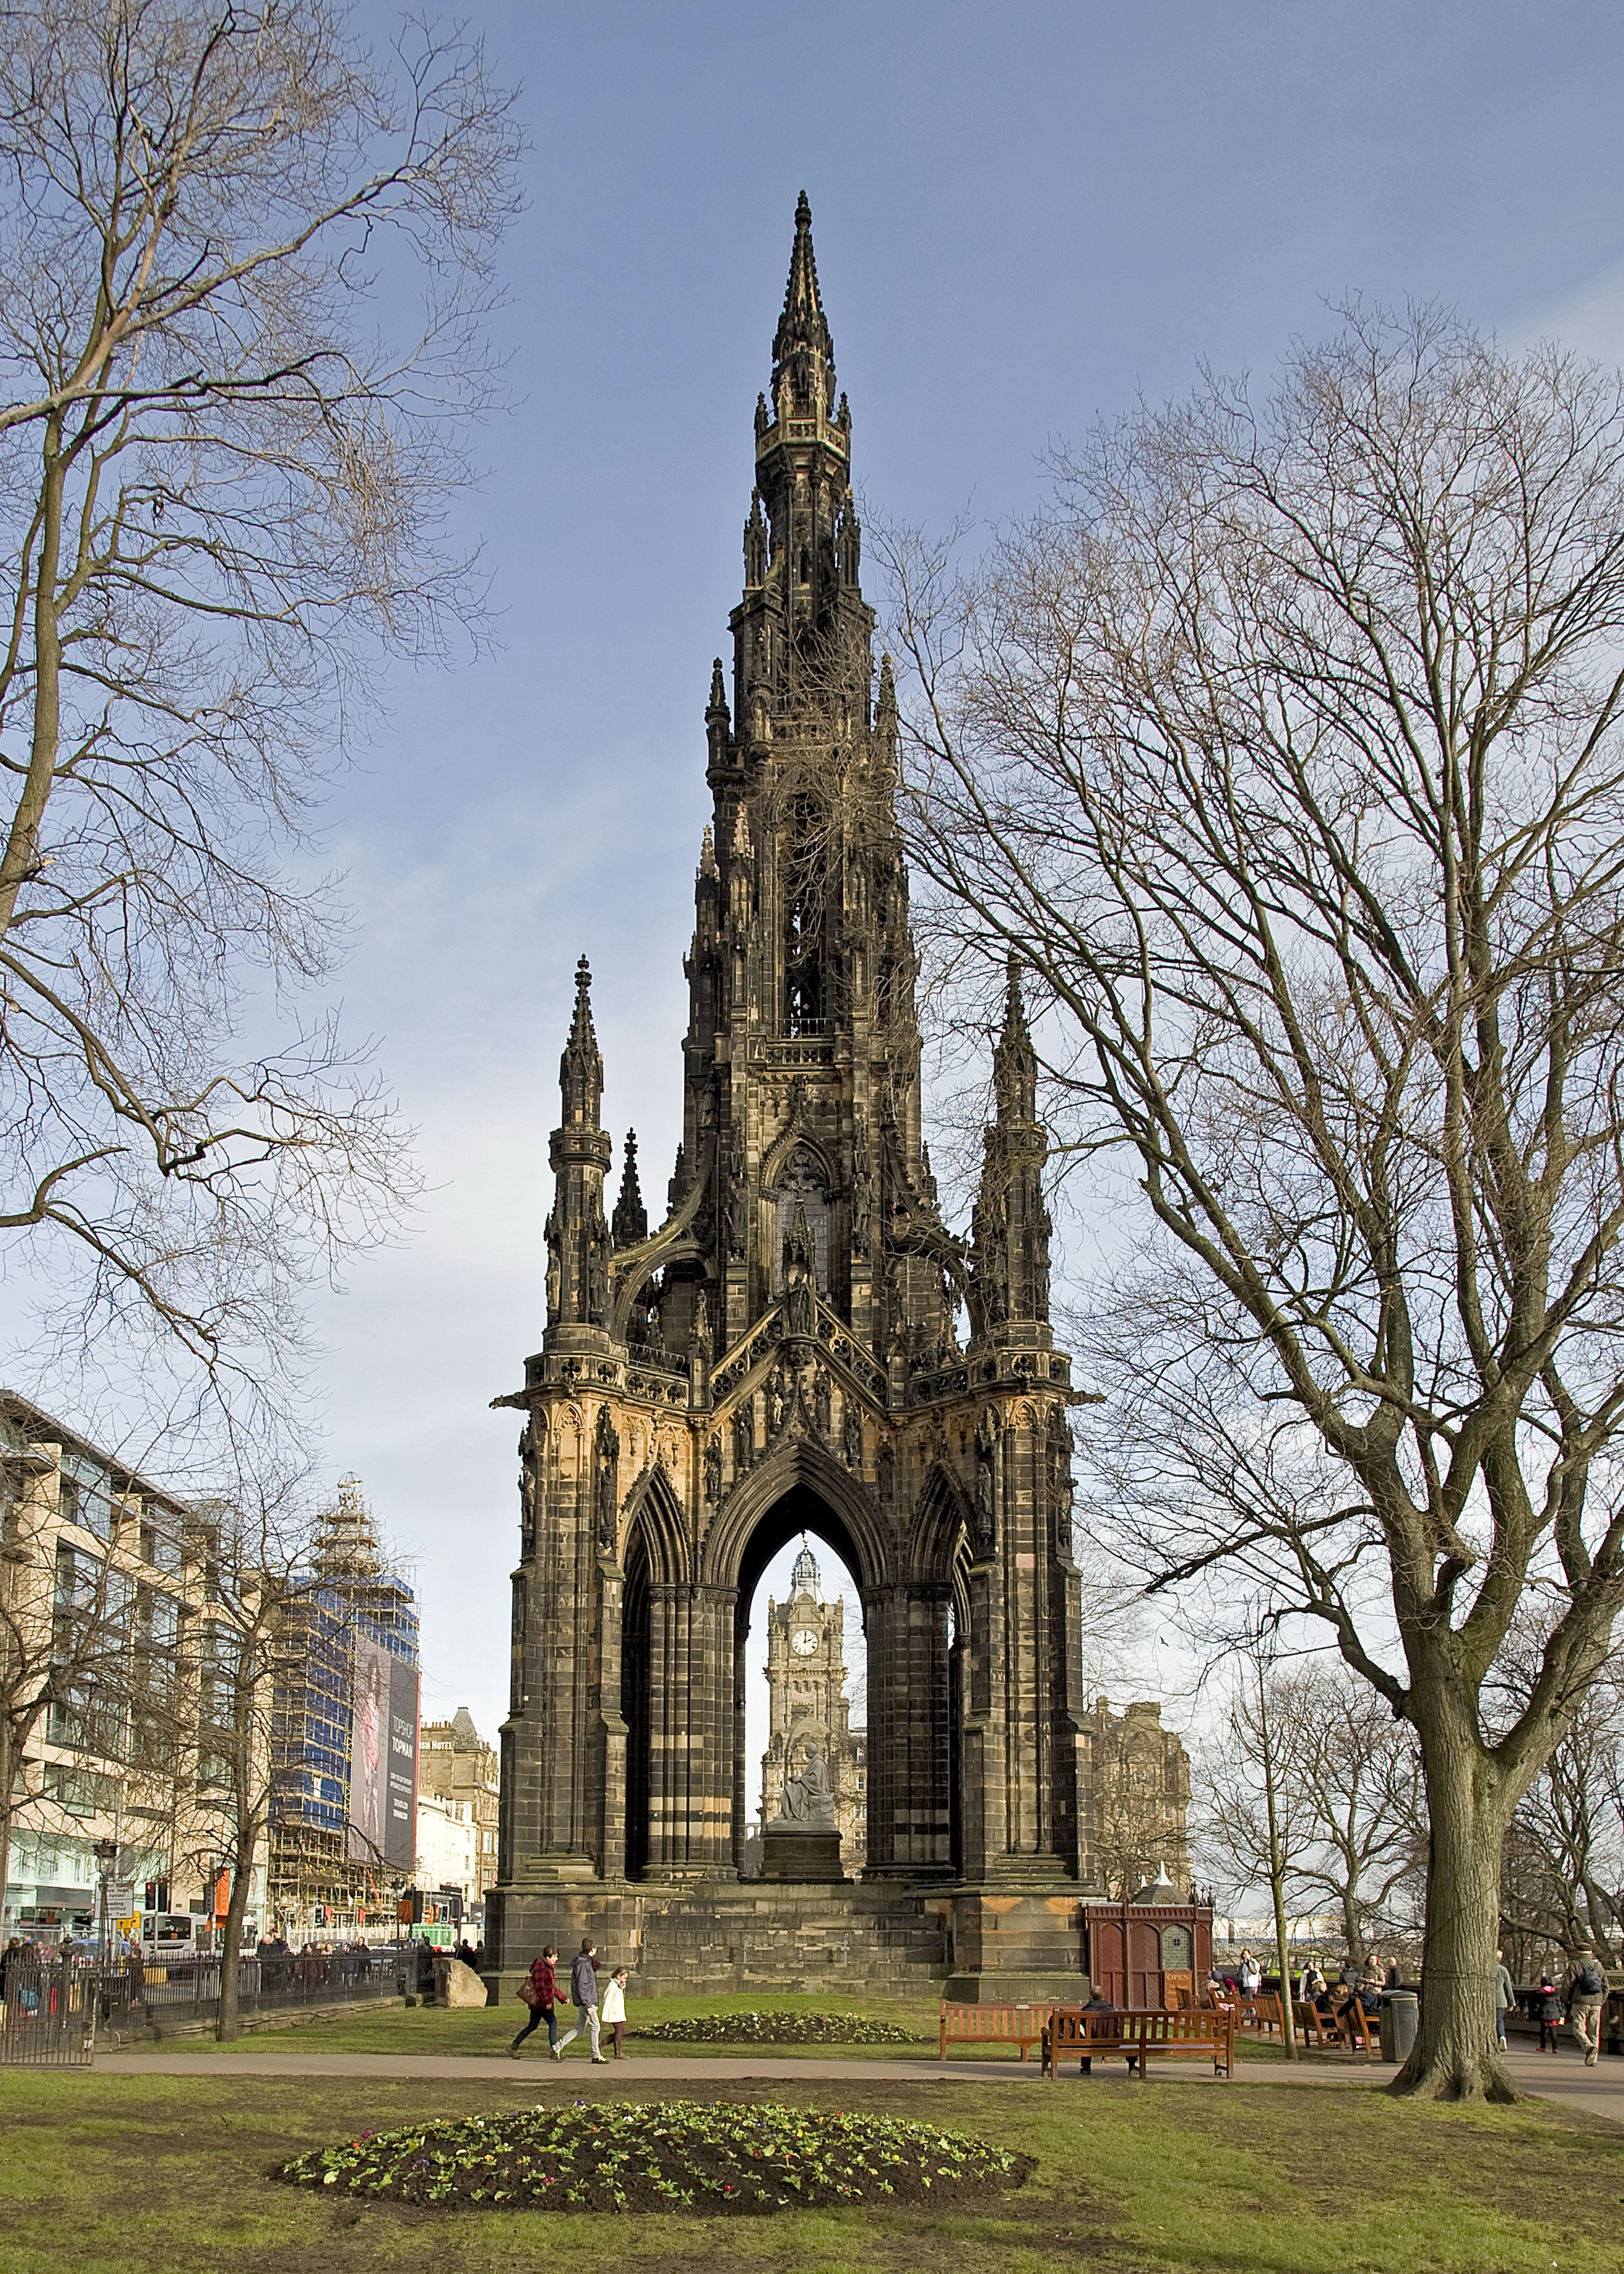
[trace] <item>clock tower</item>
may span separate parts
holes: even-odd
[[[768,1747],[763,1758],[762,1816],[764,1823],[778,1816],[786,1778],[798,1773],[809,1750],[816,1748],[827,1766],[841,1842],[841,1863],[850,1875],[861,1868],[866,1814],[867,1733],[850,1731],[843,1632],[845,1602],[823,1599],[818,1562],[805,1541],[792,1572],[791,1594],[781,1605],[769,1600],[767,1621],[770,1714]]]

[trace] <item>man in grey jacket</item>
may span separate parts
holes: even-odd
[[[589,2035],[592,2061],[602,2064],[605,2059],[600,2051],[600,2033],[595,1945],[586,1937],[571,1969],[571,1997],[579,2014],[575,2027],[560,2037],[552,2050],[553,2059],[560,2059],[565,2047],[583,2032]]]

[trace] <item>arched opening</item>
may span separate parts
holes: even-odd
[[[650,1691],[651,1636],[650,1632],[651,1570],[643,1526],[634,1525],[628,1546],[622,1613],[621,1713],[627,1728],[624,1872],[629,1879],[641,1877],[648,1866],[650,1787],[651,1699]]]
[[[829,1778],[846,1876],[858,1876],[866,1864],[868,1775],[867,1647],[863,1608],[856,1572],[825,1534],[833,1528],[806,1508],[806,1527],[769,1555],[751,1556],[757,1575],[748,1593],[741,1586],[736,1612],[744,1703],[741,1744],[743,1806],[737,1818],[739,1868],[747,1879],[761,1872],[763,1826],[782,1815],[785,1782],[804,1773],[809,1752],[817,1751]]]

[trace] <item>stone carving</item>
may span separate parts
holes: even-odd
[[[714,1503],[720,1499],[722,1492],[723,1462],[721,1442],[718,1434],[713,1432],[707,1442],[703,1458],[703,1495],[707,1503]]]
[[[852,1208],[853,1247],[860,1250],[867,1248],[870,1240],[873,1199],[872,1165],[865,1124],[860,1118],[856,1125],[853,1144],[853,1168]]]
[[[549,1323],[555,1321],[559,1314],[561,1287],[561,1249],[555,1212],[550,1211],[545,1223],[545,1238],[547,1253],[546,1273],[546,1301]]]
[[[816,1745],[808,1747],[797,1773],[786,1776],[784,1786],[779,1821],[795,1824],[808,1830],[832,1830],[837,1828],[832,1790],[826,1764]]]
[[[735,1410],[733,1419],[733,1468],[735,1476],[743,1476],[750,1467],[754,1456],[754,1436],[752,1407],[748,1402]]]
[[[691,1341],[693,1346],[703,1353],[709,1346],[710,1332],[709,1299],[706,1289],[702,1284],[696,1291],[694,1306]]]
[[[984,1560],[993,1553],[996,1536],[994,1464],[998,1435],[996,1417],[990,1408],[986,1410],[976,1429],[975,1446],[977,1459],[974,1505],[973,1548],[978,1560]]]
[[[727,1217],[729,1257],[734,1260],[742,1259],[746,1254],[748,1200],[748,1165],[742,1130],[736,1122],[733,1128],[729,1156]]]
[[[831,1385],[826,1372],[820,1366],[816,1371],[813,1390],[813,1412],[815,1424],[820,1434],[826,1440],[830,1437],[832,1419],[832,1404]]]
[[[863,1434],[861,1412],[854,1400],[848,1396],[845,1401],[844,1425],[844,1457],[846,1467],[853,1474],[861,1478],[863,1472]]]
[[[618,1472],[620,1442],[606,1404],[599,1406],[594,1440],[594,1499],[597,1542],[601,1552],[612,1555],[616,1546],[619,1511]]]

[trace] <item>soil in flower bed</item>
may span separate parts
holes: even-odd
[[[764,2104],[677,2102],[583,2104],[410,2126],[312,2151],[272,2168],[273,2180],[373,2201],[459,2208],[768,2214],[787,2210],[873,2202],[889,2207],[986,2207],[989,2191],[1019,2187],[1035,2160],[969,2137],[898,2119]]]
[[[891,2022],[873,2020],[853,2013],[755,2011],[691,2016],[643,2027],[633,2025],[628,2033],[637,2039],[665,2043],[741,2044],[922,2044],[936,2042]]]

